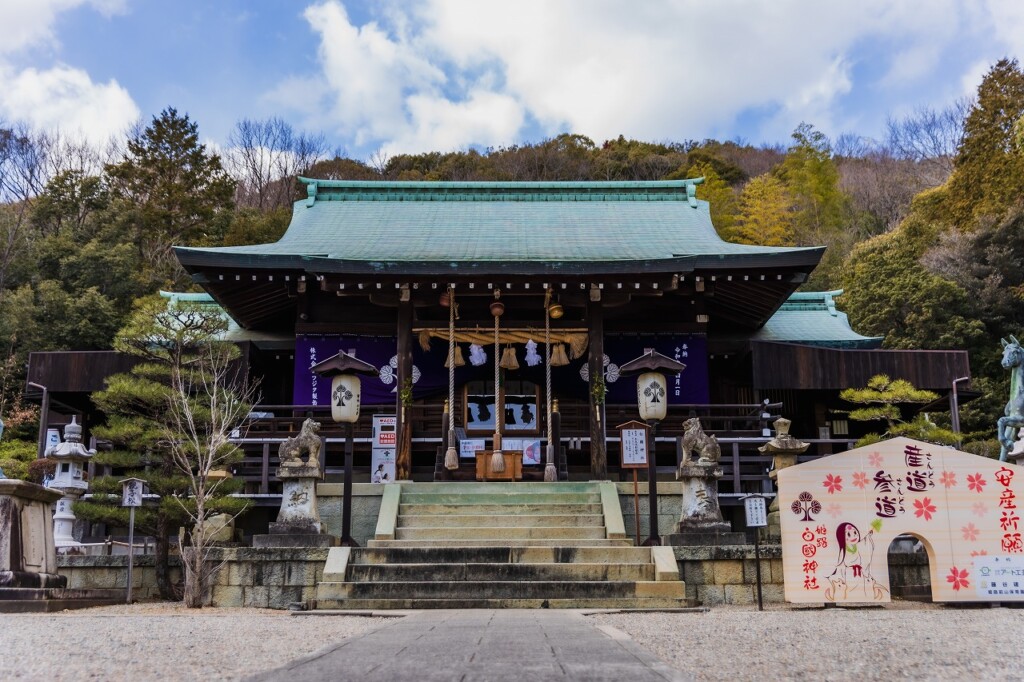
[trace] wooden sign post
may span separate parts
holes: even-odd
[[[635,544],[640,545],[640,534],[638,480],[637,470],[648,467],[648,438],[650,427],[646,424],[634,420],[617,426],[620,431],[621,457],[621,469],[632,469],[634,486]]]
[[[759,529],[767,526],[766,502],[763,496],[756,494],[751,494],[743,498],[747,528]],[[759,539],[759,531],[754,533],[755,545],[755,558],[758,605],[758,610],[763,612],[762,585]]]
[[[142,506],[145,481],[137,478],[128,478],[119,482],[123,485],[122,506],[130,509],[129,524],[128,551],[128,569],[126,599],[127,604],[132,604],[133,576],[135,508]]]

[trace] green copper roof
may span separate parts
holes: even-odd
[[[849,348],[880,348],[883,337],[865,337],[855,332],[851,327],[846,314],[836,309],[834,298],[842,294],[842,289],[824,292],[795,292],[751,339],[756,341],[794,342],[823,346]]]
[[[304,180],[309,197],[295,203],[292,220],[285,235],[277,243],[223,248],[179,248],[175,250],[185,267],[212,265],[251,267],[296,267],[342,271],[402,269],[402,263],[434,264],[448,270],[488,263],[558,264],[664,262],[666,271],[686,271],[695,267],[727,267],[731,265],[794,266],[812,268],[820,259],[822,248],[781,248],[731,244],[720,239],[712,226],[707,203],[694,197],[699,180],[647,182],[387,182]]]

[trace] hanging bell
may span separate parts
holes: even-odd
[[[461,348],[457,343],[454,347],[454,355],[453,353],[455,367],[460,367],[466,365]],[[451,367],[450,363],[451,357],[447,357],[444,365],[447,369]]]
[[[569,365],[569,363],[564,344],[559,343],[554,346],[551,357],[550,364],[552,367]]]
[[[500,367],[507,370],[515,370],[519,369],[519,364],[515,352],[514,346],[510,345],[505,348],[499,364]]]

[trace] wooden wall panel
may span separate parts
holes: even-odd
[[[786,343],[754,342],[752,346],[754,387],[768,389],[839,389],[864,386],[872,376],[883,373],[895,378],[906,379],[920,389],[949,389],[953,379],[971,375],[967,352],[955,350],[944,351],[868,350],[837,349]]]

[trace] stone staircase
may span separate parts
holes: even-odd
[[[558,483],[402,483],[388,487],[383,498],[375,537],[366,548],[331,548],[313,607],[320,609],[516,608],[675,608],[688,605],[671,547],[634,547],[626,536],[614,483]]]

